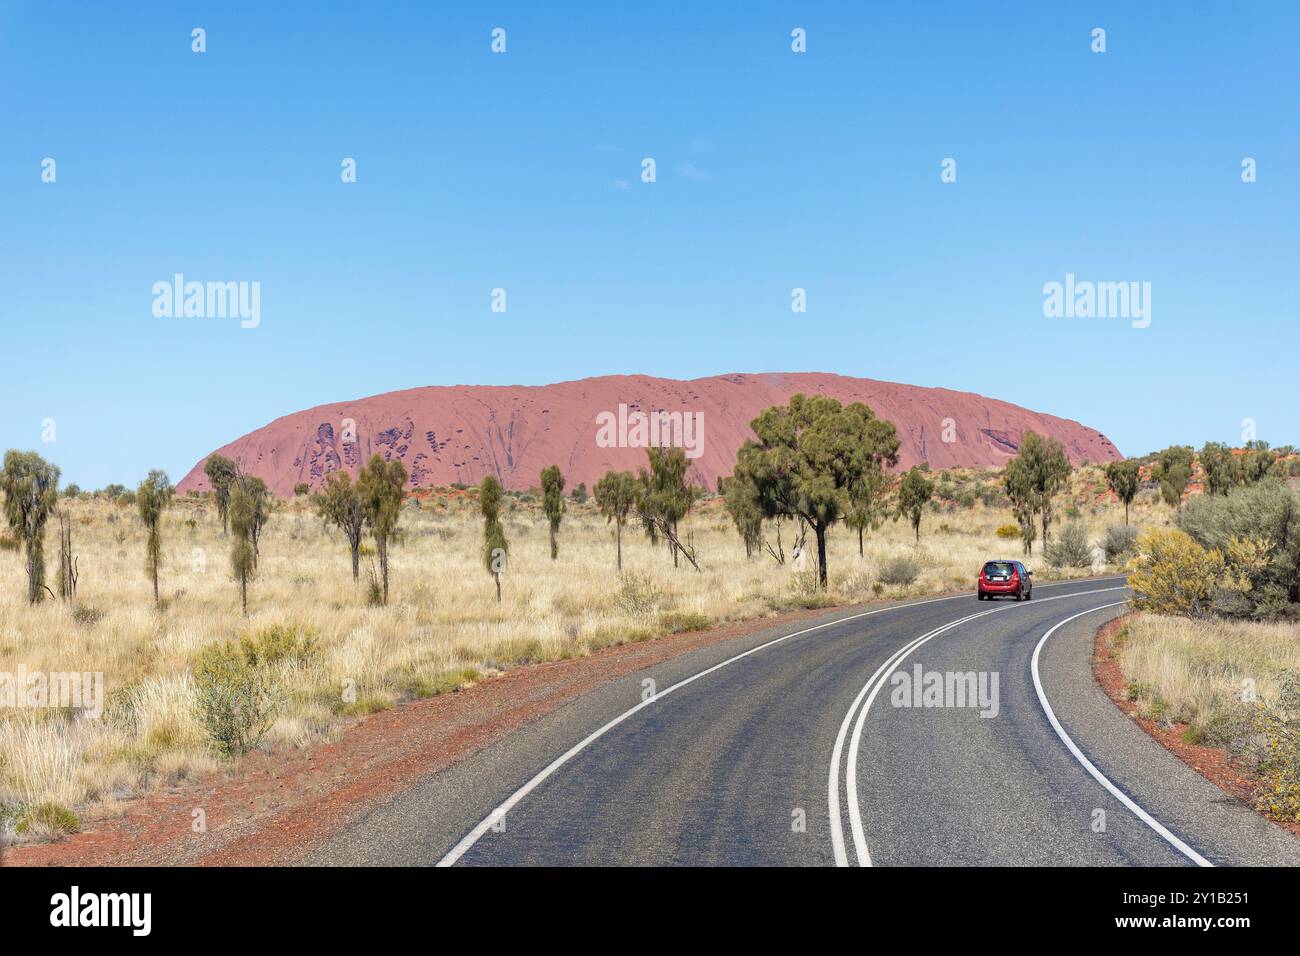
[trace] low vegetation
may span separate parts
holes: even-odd
[[[102,718],[50,707],[6,709],[0,716],[0,829],[57,835],[119,800],[210,771],[256,748],[305,747],[331,738],[350,717],[461,688],[523,663],[577,657],[606,646],[784,611],[970,588],[981,562],[1042,540],[1048,564],[1035,570],[1039,581],[1118,569],[1130,559],[1146,606],[1197,620],[1285,618],[1296,603],[1300,505],[1275,480],[1292,459],[1255,448],[1249,461],[1220,473],[1212,503],[1162,493],[1182,452],[1116,469],[1070,468],[1056,444],[1030,435],[1007,471],[916,468],[896,477],[897,435],[865,406],[799,397],[756,418],[755,434],[713,496],[690,482],[682,450],[651,450],[640,473],[612,472],[565,499],[560,469],[548,469],[540,490],[509,493],[490,475],[480,486],[410,491],[400,464],[372,458],[356,480],[334,477],[316,492],[276,501],[260,480],[217,455],[205,464],[212,493],[174,497],[164,474],[154,472],[135,492],[119,486],[58,495],[58,470],[33,453],[7,453],[3,475],[6,528],[0,539],[0,644],[7,667],[30,671],[103,673],[108,697]],[[60,530],[58,594],[44,583],[45,526],[54,517]]]
[[[1183,736],[1188,742],[1220,747],[1261,775],[1256,806],[1277,818],[1300,823],[1300,644],[1294,624],[1182,618],[1144,614],[1131,619],[1115,638],[1120,664],[1128,683],[1128,696],[1138,704],[1140,714],[1168,726],[1185,725]]]

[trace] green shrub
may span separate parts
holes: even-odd
[[[1015,524],[1003,524],[996,529],[996,536],[1001,539],[1010,540],[1018,539],[1020,536],[1020,527]]]
[[[668,612],[661,615],[660,620],[661,627],[668,633],[676,633],[698,631],[708,629],[714,621],[706,615],[698,612]]]
[[[74,623],[87,627],[92,626],[104,617],[104,613],[92,606],[79,604],[74,606],[71,613]]]
[[[919,561],[911,557],[905,556],[898,556],[887,560],[883,562],[877,575],[878,581],[886,585],[900,586],[904,587],[909,586],[917,580],[923,569]]]
[[[1300,493],[1276,481],[1265,480],[1259,483],[1231,490],[1228,495],[1201,495],[1188,501],[1177,518],[1177,525],[1199,545],[1223,554],[1231,565],[1235,564],[1234,557],[1243,553],[1243,542],[1256,542],[1260,560],[1259,567],[1229,567],[1237,581],[1230,594],[1216,594],[1216,610],[1225,615],[1269,619],[1300,616]]]
[[[478,682],[481,677],[479,670],[472,667],[466,667],[436,674],[431,676],[414,673],[408,674],[403,684],[403,689],[407,695],[417,698],[426,698],[446,693],[455,692],[468,685]]]
[[[295,626],[275,624],[262,629],[252,635],[241,638],[241,650],[247,660],[254,666],[274,666],[284,661],[303,663],[310,661],[318,652],[317,642],[314,636],[302,633]]]
[[[1225,565],[1220,552],[1205,549],[1184,532],[1174,529],[1152,529],[1145,530],[1137,540],[1137,556],[1131,561],[1128,582],[1134,593],[1133,603],[1135,607],[1157,613],[1198,617],[1209,613],[1214,591],[1224,573]]]
[[[1135,551],[1138,534],[1137,529],[1128,525],[1112,525],[1107,528],[1103,537],[1102,546],[1108,562],[1115,564],[1121,564]]]
[[[1274,701],[1242,706],[1229,751],[1252,762],[1264,780],[1256,798],[1256,804],[1259,809],[1279,819],[1291,822],[1300,822],[1300,674],[1293,670],[1286,670],[1279,674],[1279,694]]]
[[[1092,561],[1092,553],[1088,544],[1086,532],[1082,525],[1076,522],[1070,522],[1059,530],[1055,539],[1049,542],[1045,550],[1045,557],[1052,566],[1060,568],[1080,568],[1089,566]]]
[[[626,573],[622,576],[616,603],[622,611],[633,618],[648,619],[657,615],[661,598],[661,592],[649,576]]]
[[[81,828],[80,818],[72,810],[55,803],[46,801],[32,806],[20,808],[14,815],[14,824],[15,832],[20,835],[32,833],[48,836],[63,836],[77,833]]]
[[[199,654],[194,670],[196,691],[195,706],[196,718],[219,751],[229,757],[241,756],[257,746],[273,723],[283,697],[267,663],[258,658],[255,646],[246,638],[239,643],[227,642],[211,645]]]

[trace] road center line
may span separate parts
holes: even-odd
[[[913,650],[937,636],[975,618],[1025,605],[1020,601],[1002,608],[995,608],[973,614],[942,626],[915,639],[893,654],[871,677],[856,697],[842,723],[833,751],[828,786],[832,845],[837,867],[849,865],[844,843],[843,830],[839,810],[839,764],[848,728],[860,701],[865,699],[849,740],[849,766],[845,777],[850,825],[856,855],[861,866],[871,866],[872,862],[865,838],[857,789],[857,757],[866,716],[878,692],[892,673]],[[1125,584],[1118,587],[1096,589],[1040,599],[1041,603],[1127,589]]]
[[[571,747],[545,767],[491,812],[457,843],[436,865],[441,868],[453,866],[489,831],[492,826],[549,777],[587,747],[609,731],[637,713],[671,693],[705,676],[762,650],[806,634],[852,621],[887,612],[955,600],[969,600],[970,594],[957,594],[874,609],[825,622],[763,643],[677,682],[615,717]],[[1066,585],[1073,582],[1060,582],[1046,587]],[[839,825],[837,816],[832,823]]]

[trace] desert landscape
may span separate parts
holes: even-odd
[[[385,604],[373,535],[359,539],[354,577],[348,540],[304,486],[287,498],[270,497],[244,610],[229,556],[232,538],[210,490],[176,495],[162,514],[157,604],[138,494],[119,487],[93,493],[66,488],[56,507],[76,564],[75,592],[60,600],[28,601],[17,528],[3,539],[0,626],[11,671],[103,673],[102,717],[90,720],[74,709],[15,709],[0,720],[0,805],[8,838],[26,842],[57,838],[112,814],[122,801],[231,769],[246,752],[308,749],[335,738],[350,723],[407,701],[460,690],[521,666],[585,656],[599,649],[788,611],[964,591],[989,555],[1016,556],[1024,552],[1024,522],[1014,509],[1003,468],[935,471],[915,526],[900,511],[898,477],[881,490],[881,508],[861,537],[841,522],[828,536],[828,583],[819,588],[816,556],[802,518],[766,518],[747,546],[726,497],[694,484],[674,535],[682,561],[669,540],[631,523],[619,530],[584,484],[563,494],[552,554],[547,494],[537,486],[504,493],[499,519],[510,553],[500,573],[484,568],[482,494],[479,487],[403,488],[390,544],[391,595]],[[1133,624],[1123,663],[1142,711],[1178,721],[1201,741],[1214,734],[1233,692],[1233,673],[1260,674],[1260,695],[1275,700],[1283,673],[1295,664],[1291,625],[1198,625],[1187,632],[1173,617]],[[1102,464],[1066,467],[1053,498],[1057,541],[1027,560],[1041,583],[1125,570],[1134,557],[1140,530],[1172,528],[1181,511],[1162,498],[1159,462],[1134,466],[1127,509]],[[209,654],[233,648],[257,664],[256,711],[232,737],[230,716],[214,719],[196,678]],[[1218,645],[1260,648],[1247,664],[1235,650],[1219,678],[1205,676],[1202,663]],[[1183,494],[1201,490],[1206,469],[1182,476]],[[1292,459],[1282,454],[1273,466],[1285,475]]]

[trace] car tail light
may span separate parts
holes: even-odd
[[[1018,583],[1019,579],[1018,571],[1013,569],[1012,574],[1010,578],[1010,583]]]

